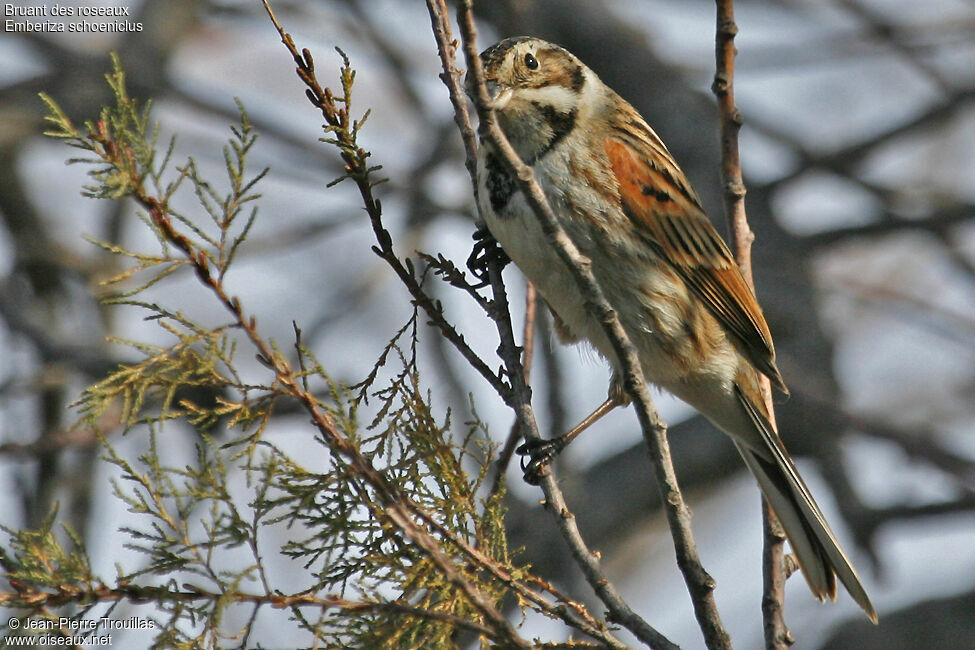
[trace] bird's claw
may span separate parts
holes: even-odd
[[[516,453],[522,456],[521,463],[521,468],[524,474],[524,479],[528,484],[539,485],[544,477],[548,475],[550,464],[564,448],[566,444],[562,437],[546,440],[538,439],[527,441],[516,449]]]
[[[473,288],[480,288],[488,285],[490,281],[488,267],[493,258],[501,268],[511,261],[485,226],[480,226],[473,235],[475,242],[471,253],[466,262],[467,268],[481,282]]]

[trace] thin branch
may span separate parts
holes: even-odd
[[[444,316],[441,305],[432,299],[422,288],[410,261],[402,262],[393,250],[391,236],[382,223],[382,210],[380,201],[374,197],[372,189],[374,185],[368,177],[375,169],[368,166],[365,161],[368,155],[341,133],[336,131],[343,161],[346,165],[347,175],[355,180],[378,243],[372,250],[390,266],[409,291],[414,301],[428,316],[432,325],[436,326],[445,338],[453,344],[469,364],[504,398],[509,390],[501,377],[494,373],[466,342],[464,338]],[[341,120],[350,120],[343,108],[341,114],[336,107],[330,90],[322,88],[315,77],[313,60],[310,51],[304,49],[299,53],[290,35],[284,31],[274,16],[268,2],[264,0],[264,5],[282,40],[296,63],[298,75],[307,86],[306,94],[315,106],[320,109],[330,128],[342,127]]]
[[[689,525],[690,514],[679,491],[669,454],[665,427],[650,400],[635,351],[613,310],[603,295],[591,272],[589,260],[583,257],[559,224],[530,168],[521,161],[496,122],[484,82],[480,59],[475,44],[476,36],[470,0],[460,2],[459,19],[467,65],[474,82],[474,99],[480,120],[479,135],[495,146],[539,221],[546,238],[569,269],[593,314],[604,328],[621,363],[624,388],[633,402],[648,448],[660,488],[675,544],[678,561],[690,593],[696,614],[709,647],[730,647],[728,637],[721,624],[713,599],[713,581],[701,567]],[[575,525],[561,527],[573,554],[596,593],[610,609],[609,619],[624,625],[651,647],[671,647],[672,643],[630,610],[602,574],[596,557],[586,547]],[[542,481],[547,506],[559,515],[560,524],[574,520],[566,508],[550,472]],[[524,433],[526,440],[537,434],[526,403],[515,410],[526,426]],[[514,387],[519,379],[509,373]],[[505,359],[506,363],[517,363],[517,359]],[[428,2],[431,12],[436,7]]]
[[[550,471],[542,477],[541,487],[545,496],[542,505],[553,514],[561,535],[566,542],[572,555],[587,581],[608,610],[607,619],[623,625],[652,648],[673,649],[677,647],[630,609],[616,588],[602,572],[599,555],[589,549],[577,525],[575,516],[569,509],[560,486],[553,473]],[[521,363],[520,351],[515,343],[506,292],[497,263],[492,260],[488,270],[496,304],[504,307],[498,310],[495,319],[501,341],[499,353],[512,379],[512,394],[515,401],[510,406],[515,412],[515,422],[509,440],[521,437],[527,440],[541,439],[531,404],[531,391],[524,379],[525,375]],[[604,638],[611,647],[626,647],[607,631]]]
[[[524,647],[525,643],[486,597],[462,576],[449,558],[445,557],[438,541],[415,524],[417,518],[474,560],[493,575],[516,589],[524,597],[529,599],[543,610],[561,616],[569,623],[586,632],[604,640],[612,647],[623,647],[578,606],[558,595],[563,604],[553,606],[506,574],[494,563],[471,548],[424,510],[401,495],[360,456],[360,461],[352,457],[352,463],[376,489],[386,508],[386,514],[416,544],[422,548],[448,579],[455,583],[475,605],[490,623],[496,639],[513,647]],[[414,295],[414,299],[422,306],[425,296],[418,296],[410,285],[415,282],[411,264],[406,269],[393,254],[389,233],[382,227],[379,203],[372,195],[372,184],[369,179],[370,168],[365,163],[366,154],[357,148],[342,123],[349,115],[336,111],[329,90],[321,88],[315,78],[310,53],[305,49],[300,56],[289,35],[284,32],[265,3],[269,14],[298,66],[298,73],[309,89],[308,96],[319,109],[330,125],[344,127],[332,130],[338,140],[349,176],[356,182],[377,236],[380,256],[387,260]],[[510,400],[509,392],[495,387],[504,400]],[[438,304],[433,313],[427,312],[434,319],[440,313]],[[441,328],[453,329],[444,319]],[[280,362],[277,358],[270,357],[271,366]],[[318,410],[315,405],[307,404],[310,409]]]
[[[522,336],[523,346],[523,371],[525,383],[530,386],[531,369],[533,364],[537,308],[537,292],[533,283],[526,278],[525,309],[525,317]],[[521,439],[521,432],[516,422],[511,428],[495,464],[495,476],[491,494],[497,493],[502,484],[502,479],[506,472],[518,443]]]
[[[454,615],[411,606],[398,602],[373,602],[353,601],[332,596],[320,597],[311,592],[288,595],[281,593],[256,594],[224,591],[215,592],[190,584],[183,584],[181,589],[153,586],[142,586],[123,582],[114,588],[97,582],[84,589],[72,584],[65,584],[52,591],[38,590],[14,579],[10,584],[15,590],[11,592],[0,592],[0,606],[17,606],[21,603],[29,603],[32,609],[64,607],[71,604],[89,606],[93,602],[116,602],[127,600],[133,603],[186,603],[201,601],[244,603],[281,609],[296,607],[315,607],[323,610],[338,609],[348,612],[382,611],[419,617],[448,623],[488,637],[492,636],[492,630],[468,619]]]
[[[530,378],[534,355],[534,347],[536,323],[537,301],[537,292],[534,285],[531,281],[526,280],[525,305],[525,314],[522,340],[523,344],[524,370],[525,382],[530,384]]]
[[[460,79],[460,72],[455,65],[457,42],[453,37],[445,0],[426,0],[443,70],[440,77],[447,88],[454,111],[454,120],[460,131],[465,151],[465,165],[471,179],[476,206],[478,191],[476,167],[477,161],[477,138],[472,123],[465,94]],[[495,494],[500,488],[505,471],[523,434],[520,419],[516,419],[498,456],[491,494]],[[494,296],[489,313],[496,322],[501,313],[510,318],[506,296],[499,279],[497,284],[491,283]],[[518,385],[513,385],[510,405],[514,408],[513,403],[528,404],[530,409],[530,395],[520,394]],[[509,340],[499,324],[502,346],[515,345],[513,340]],[[527,387],[529,370],[526,363],[524,371],[525,383]],[[518,370],[509,366],[507,370],[510,376]],[[526,360],[530,358],[526,348]]]
[[[466,154],[465,165],[471,178],[476,200],[478,189],[476,174],[477,156],[477,138],[471,121],[467,103],[460,79],[460,74],[455,65],[457,42],[452,35],[448,12],[445,0],[426,0],[431,19],[432,29],[438,46],[438,50],[444,72],[439,76],[447,87],[454,112],[454,119],[460,131]]]
[[[767,649],[787,648],[794,643],[794,639],[785,621],[784,612],[785,584],[792,572],[789,568],[784,548],[785,535],[780,522],[764,496],[761,500],[763,531],[763,551],[762,555],[763,573],[763,596],[761,606],[763,617],[763,629]]]
[[[500,490],[503,484],[503,480],[519,442],[522,438],[521,428],[519,426],[519,422],[517,419],[512,425],[495,462],[494,477],[490,493],[492,496]]]
[[[726,216],[729,223],[736,260],[749,286],[754,290],[751,265],[751,248],[754,238],[746,217],[744,199],[746,193],[739,159],[738,136],[743,120],[734,100],[734,61],[736,53],[734,39],[738,31],[735,21],[733,0],[716,0],[716,72],[712,90],[716,96],[721,118],[721,173],[724,186],[724,204]],[[784,535],[775,514],[763,498],[763,591],[762,608],[766,648],[770,650],[783,650],[792,644],[792,638],[785,621],[783,608],[785,595]],[[769,378],[760,376],[760,386],[771,423],[775,427],[775,420]]]
[[[546,496],[545,506],[556,515],[556,521],[584,575],[609,610],[614,621],[621,622],[653,648],[673,648],[677,647],[632,612],[606,577],[600,572],[598,556],[588,549],[566,504],[560,488],[550,473],[542,479],[542,489]],[[531,392],[526,382],[519,350],[515,343],[505,287],[501,280],[501,270],[493,257],[489,262],[489,279],[492,287],[495,312],[493,316],[501,342],[498,350],[512,383],[511,399],[508,403],[515,412],[516,420],[514,427],[526,439],[541,439],[530,403]],[[434,27],[434,33],[444,68],[443,82],[447,85],[456,112],[455,118],[461,130],[467,152],[468,168],[476,192],[476,141],[453,57],[457,45],[451,38],[447,9],[443,0],[428,0],[427,4]],[[470,5],[462,6],[461,26],[464,31],[465,53],[469,68],[472,64],[483,91],[483,76],[474,43],[476,39]],[[622,643],[605,630],[598,638],[611,647],[626,647]]]

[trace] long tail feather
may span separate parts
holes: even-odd
[[[738,399],[761,434],[771,457],[771,461],[737,441],[736,446],[782,524],[803,573],[813,593],[821,600],[836,598],[836,577],[875,624],[878,620],[877,614],[855,570],[840,545],[769,421],[739,390]]]

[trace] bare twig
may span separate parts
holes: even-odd
[[[794,640],[784,618],[784,598],[786,581],[791,573],[787,567],[784,549],[785,534],[777,517],[769,504],[763,497],[761,501],[764,543],[762,556],[763,570],[763,596],[761,605],[763,616],[763,629],[767,649],[789,648]]]
[[[526,280],[525,307],[525,316],[522,339],[524,351],[523,355],[524,359],[524,373],[526,383],[530,383],[530,378],[534,355],[534,347],[536,323],[537,301],[537,292],[533,283]]]
[[[465,165],[471,178],[476,198],[478,192],[476,178],[477,138],[472,124],[459,73],[455,65],[457,41],[453,38],[445,0],[427,0],[428,9],[431,16],[432,27],[443,67],[442,80],[447,87],[454,112],[454,118],[461,133],[466,154]]]
[[[461,133],[466,154],[465,165],[471,178],[476,204],[478,189],[476,170],[477,140],[460,80],[460,74],[455,65],[457,42],[453,39],[445,0],[428,0],[432,26],[444,71],[440,77],[448,89],[454,112],[454,119]],[[529,281],[526,293],[526,314],[523,334],[524,348],[523,371],[526,385],[528,385],[533,354],[535,295],[534,288]],[[491,494],[500,489],[502,479],[522,435],[517,420],[513,425],[499,454]],[[494,313],[501,311],[508,312],[506,298],[502,303],[499,296],[495,286]],[[516,371],[512,368],[508,368],[509,373]]]
[[[426,0],[433,30],[444,72],[439,76],[447,87],[454,112],[454,120],[460,131],[465,150],[465,165],[471,179],[476,205],[478,190],[476,170],[477,138],[471,121],[467,103],[460,79],[460,72],[455,65],[457,42],[453,37],[445,0]],[[491,490],[492,496],[500,489],[505,471],[523,434],[519,425],[520,418],[516,418],[496,461],[495,473]],[[506,295],[499,279],[498,285],[491,283],[494,296],[489,313],[497,323],[499,318],[510,317]],[[530,397],[518,393],[521,389],[516,382],[512,387],[511,401],[505,401],[514,408],[513,403],[529,403]],[[514,340],[508,340],[499,322],[499,332],[503,347],[509,344],[514,348]],[[508,367],[509,375],[518,371],[514,368]],[[472,289],[475,299],[481,298]],[[527,385],[527,368],[524,379]]]
[[[559,225],[529,167],[523,163],[511,147],[496,121],[492,112],[475,43],[476,37],[470,0],[460,2],[459,17],[467,65],[474,81],[475,102],[480,120],[480,134],[497,148],[542,226],[543,232],[572,273],[594,314],[604,327],[622,364],[624,387],[634,403],[660,486],[677,552],[678,563],[685,577],[699,622],[709,647],[730,647],[728,637],[721,624],[713,599],[713,581],[701,567],[689,525],[689,512],[680,494],[670,460],[665,428],[649,398],[636,355],[614,311],[605,299],[589,268],[589,264]],[[602,574],[596,557],[586,547],[575,526],[563,525],[573,520],[550,472],[542,481],[547,506],[559,515],[560,526],[573,554],[593,588],[609,609],[610,620],[622,624],[651,647],[671,647],[671,643],[632,611]],[[523,432],[527,440],[537,435],[527,402],[514,406],[519,418],[526,428]],[[510,369],[514,395],[519,395],[515,373]],[[435,3],[427,2],[431,12],[438,11]],[[518,359],[505,358],[510,368]]]
[[[716,72],[712,90],[717,98],[721,119],[721,173],[724,186],[724,202],[726,217],[729,223],[736,260],[748,284],[754,290],[751,265],[751,247],[754,237],[747,221],[744,202],[746,192],[741,171],[738,144],[738,135],[742,122],[742,117],[735,104],[733,83],[735,51],[734,39],[738,30],[734,17],[734,0],[716,0]],[[763,498],[762,505],[764,539],[763,558],[763,592],[762,607],[766,648],[770,650],[782,650],[792,644],[791,635],[785,622],[783,609],[786,575],[784,561],[784,535],[775,514]],[[760,386],[771,423],[775,427],[775,420],[769,378],[760,376]]]
[[[323,431],[331,444],[338,444],[337,451],[350,459],[350,463],[377,492],[385,508],[385,514],[412,541],[422,549],[444,575],[460,588],[486,619],[493,639],[506,646],[525,647],[526,642],[521,639],[492,603],[478,588],[463,577],[451,559],[444,554],[441,544],[446,541],[495,577],[550,615],[560,617],[574,627],[601,640],[609,647],[625,647],[607,632],[604,625],[590,616],[584,607],[568,599],[546,585],[541,586],[560,602],[554,603],[509,575],[497,564],[461,539],[429,513],[402,495],[353,448],[346,449],[348,441],[340,432]],[[356,182],[380,245],[375,250],[391,265],[410,290],[416,303],[427,311],[434,321],[441,321],[441,331],[455,331],[440,313],[439,305],[422,295],[409,262],[404,266],[392,252],[391,237],[382,225],[380,203],[374,198],[365,154],[352,142],[344,122],[349,116],[335,107],[330,91],[320,87],[316,79],[310,53],[306,50],[299,54],[289,34],[285,33],[265,2],[269,14],[298,67],[298,74],[308,87],[308,95],[314,105],[321,110],[328,124],[336,128],[331,130],[339,143],[348,176]],[[329,418],[317,406],[302,399],[321,429],[326,426],[319,417]],[[492,381],[492,385],[506,402],[512,398],[509,389]],[[262,351],[270,367],[276,369],[285,362]],[[292,382],[286,386],[292,394],[303,389]],[[436,533],[435,537],[419,526],[418,521]],[[523,377],[518,373],[518,383],[523,385]],[[279,383],[287,381],[279,376]]]
[[[582,539],[574,518],[569,512],[560,488],[550,473],[543,479],[542,488],[546,496],[545,506],[554,513],[561,532],[587,579],[617,618],[629,622],[628,628],[655,648],[675,648],[672,643],[636,616],[622,600],[615,588],[600,571],[596,554],[589,550]],[[489,276],[495,309],[493,316],[501,342],[499,351],[512,384],[511,399],[508,403],[515,412],[516,420],[514,429],[527,439],[540,439],[530,402],[530,390],[526,382],[519,350],[515,343],[506,292],[497,262],[491,258],[489,265]],[[461,130],[467,152],[468,169],[476,192],[476,140],[461,87],[459,73],[454,63],[456,44],[451,38],[447,9],[443,0],[428,0],[427,4],[431,17],[444,69],[443,79],[448,88],[455,111],[455,118]],[[461,19],[465,43],[465,53],[469,67],[473,59],[483,88],[483,77],[480,72],[480,60],[476,52],[473,20],[468,3]],[[626,647],[607,630],[597,637],[612,647]]]
[[[523,372],[526,384],[530,385],[531,368],[533,364],[537,306],[537,293],[533,283],[526,279],[525,309],[525,319],[522,336],[523,344]],[[511,428],[496,461],[495,477],[491,493],[494,494],[501,487],[501,480],[506,472],[518,443],[522,436],[516,422]]]
[[[467,344],[464,338],[444,316],[441,307],[424,292],[409,260],[404,264],[393,250],[391,234],[384,227],[381,220],[382,208],[372,191],[373,184],[366,176],[374,170],[365,165],[365,152],[358,151],[364,156],[360,162],[351,151],[358,148],[352,143],[342,142],[342,156],[349,176],[359,173],[365,176],[355,179],[379,245],[373,249],[394,271],[409,291],[414,301],[426,313],[430,320],[457,349],[465,359],[503,397],[508,391],[508,387]],[[299,76],[308,87],[306,93],[309,98],[322,112],[328,124],[332,127],[340,126],[340,115],[329,90],[321,87],[314,75],[314,64],[310,52],[306,49],[299,53],[291,38],[278,23],[268,3],[264,0],[265,7],[286,46],[293,56]]]

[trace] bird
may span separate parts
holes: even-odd
[[[778,391],[789,392],[776,364],[772,338],[759,303],[726,244],[708,219],[699,197],[665,145],[639,112],[567,49],[534,37],[524,36],[503,39],[480,53],[483,75],[497,123],[520,158],[531,168],[563,230],[589,262],[592,273],[635,348],[645,379],[688,403],[730,437],[782,525],[796,560],[815,598],[836,600],[837,578],[874,624],[878,615],[859,578],[781,440],[763,399],[759,378],[764,374]],[[482,136],[477,157],[478,210],[491,238],[533,284],[552,313],[555,333],[562,343],[588,342],[613,368],[607,400],[569,432],[540,445],[523,445],[537,471],[579,433],[612,409],[629,403],[622,385],[621,364],[601,324],[587,306],[567,266],[547,242],[541,226],[490,139]],[[472,89],[473,77],[468,72],[468,92]]]

